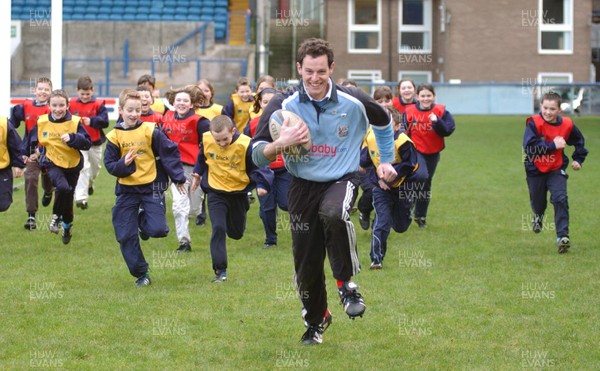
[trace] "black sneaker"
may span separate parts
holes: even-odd
[[[72,234],[72,223],[68,225],[67,225],[63,223],[62,236],[62,241],[64,245],[69,244],[70,240],[71,242]]]
[[[46,207],[51,203],[52,197],[53,196],[52,192],[46,193],[45,191],[44,193],[41,202],[44,207]]]
[[[368,230],[370,226],[370,215],[359,212],[359,221],[360,225],[363,230]]]
[[[276,243],[265,243],[264,245],[264,249],[269,249],[278,247]]]
[[[426,218],[424,217],[415,217],[415,221],[417,224],[419,228],[425,228],[427,227]]]
[[[145,241],[149,239],[149,235],[142,231],[142,230],[138,228],[139,235],[140,239]]]
[[[58,215],[54,214],[53,213],[52,218],[49,224],[49,231],[52,233],[58,234],[60,230],[60,225],[61,219]]]
[[[215,276],[211,281],[211,283],[217,283],[224,282],[227,280],[226,271],[215,271]]]
[[[182,253],[191,252],[191,247],[190,243],[186,242],[181,244],[180,243],[179,249],[178,247],[177,252]]]
[[[344,310],[351,320],[357,317],[362,317],[366,309],[364,301],[361,294],[357,292],[358,286],[354,282],[350,281],[344,283],[342,287],[339,289],[339,293]]]
[[[570,247],[570,241],[569,237],[565,236],[563,237],[561,237],[557,238],[558,252],[560,254],[566,253]]]
[[[36,221],[35,217],[31,216],[29,216],[25,224],[24,223],[24,228],[28,230],[34,230],[38,227],[36,225]]]
[[[150,274],[146,273],[145,274],[137,279],[135,283],[136,286],[139,287],[149,286],[151,284],[151,280],[149,275]]]
[[[310,325],[305,322],[306,330],[301,339],[302,345],[310,345],[321,344],[323,340],[323,334],[332,322],[332,316],[329,310],[320,324],[316,325]]]
[[[196,226],[204,226],[206,222],[206,216],[201,214],[197,216],[195,222]]]
[[[302,337],[301,341],[303,345],[312,345],[321,344],[323,340],[323,336],[321,329],[319,325],[310,325]]]
[[[536,215],[533,220],[532,223],[532,229],[535,234],[539,233],[542,231],[543,223],[543,216],[537,215]]]
[[[83,210],[87,209],[88,208],[88,204],[87,201],[77,201],[76,204],[77,207]]]
[[[91,185],[88,189],[88,194],[89,196],[93,195],[94,191],[94,187],[92,186]]]

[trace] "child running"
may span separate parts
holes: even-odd
[[[119,95],[119,113],[122,119],[108,134],[104,160],[107,171],[118,179],[115,188],[116,202],[112,210],[112,220],[116,238],[120,245],[121,252],[131,275],[136,278],[135,285],[139,287],[147,286],[151,284],[147,263],[142,252],[138,235],[145,241],[150,237],[158,238],[167,236],[169,230],[166,220],[166,212],[165,191],[170,177],[178,192],[186,193],[186,179],[181,163],[177,145],[168,139],[164,133],[153,123],[140,121],[142,103],[140,93],[133,89],[126,89]]]
[[[53,208],[53,215],[49,225],[50,232],[58,234],[62,222],[62,243],[67,244],[71,241],[74,216],[73,203],[75,189],[84,161],[81,151],[88,150],[91,146],[91,140],[79,117],[72,115],[69,111],[69,97],[64,90],[58,89],[51,93],[49,102],[51,113],[40,116],[37,123],[25,138],[23,144],[23,154],[28,153],[30,148],[37,147],[34,154],[30,155],[29,159],[39,160],[40,166],[47,169],[50,178],[55,189],[55,198]]]
[[[42,204],[45,207],[49,205],[52,199],[53,191],[52,183],[46,171],[42,171],[35,153],[35,146],[27,150],[24,154],[24,160],[26,167],[24,174],[26,212],[27,210],[28,216],[23,228],[34,231],[37,227],[36,220],[36,214],[38,210],[38,186],[41,173],[42,187],[43,191]],[[24,137],[27,137],[41,115],[50,113],[48,102],[52,89],[52,83],[50,79],[46,77],[41,77],[36,80],[36,84],[34,90],[35,100],[25,100],[24,103],[16,105],[11,109],[11,116],[9,120],[12,126],[16,129],[20,127],[21,121],[25,121],[25,133]]]
[[[272,173],[272,180],[270,184],[271,191],[265,194],[263,190],[257,189],[257,193],[260,205],[259,211],[259,215],[263,223],[266,236],[264,247],[265,249],[276,247],[278,242],[277,227],[277,223],[278,207],[284,211],[288,211],[288,190],[291,176],[286,169],[282,154],[279,154],[276,160],[268,166]],[[256,107],[258,104],[263,110],[277,91],[272,88],[266,88],[257,94],[257,99],[254,110],[258,111]],[[256,116],[247,127],[245,134],[252,138],[254,137],[260,116]],[[271,180],[270,175],[267,180]]]
[[[242,133],[250,119],[249,112],[254,103],[254,99],[249,80],[244,77],[237,80],[235,91],[231,96],[229,101],[223,109],[221,113],[231,118],[234,122],[238,131]]]
[[[202,143],[196,164],[194,168],[192,191],[201,185],[208,197],[208,209],[212,227],[210,246],[213,270],[215,275],[211,282],[216,283],[226,281],[228,264],[226,245],[226,237],[238,240],[242,238],[244,233],[249,202],[247,196],[247,190],[253,186],[254,181],[259,181],[258,189],[268,190],[268,186],[259,176],[252,161],[250,138],[236,130],[233,121],[227,116],[221,115],[214,118],[210,124],[210,132],[204,133],[202,137]]]
[[[454,119],[444,105],[435,103],[435,92],[433,86],[425,83],[417,88],[417,98],[418,104],[406,106],[404,124],[407,134],[414,143],[419,154],[419,171],[427,172],[427,176],[423,175],[426,180],[416,185],[418,192],[413,192],[417,195],[413,218],[420,228],[427,227],[426,217],[430,201],[432,180],[440,159],[440,153],[445,147],[444,138],[452,134],[455,129]]]
[[[169,138],[178,145],[185,174],[188,181],[188,189],[192,181],[191,176],[199,151],[199,145],[203,134],[209,130],[209,120],[196,114],[194,110],[200,106],[200,102],[205,98],[198,86],[194,85],[188,85],[179,89],[171,89],[166,93],[166,97],[175,110],[167,112],[163,117],[163,129]],[[189,231],[189,217],[195,217],[198,225],[198,219],[202,212],[202,200],[204,196],[201,190],[191,191],[187,189],[183,194],[177,190],[175,185],[170,185],[173,199],[172,207],[179,246],[177,251],[183,253],[191,251],[191,237]]]
[[[558,94],[551,92],[543,95],[541,102],[541,113],[527,119],[523,142],[523,149],[525,153],[525,167],[531,207],[534,214],[532,229],[536,234],[542,230],[544,215],[547,205],[547,193],[550,192],[550,201],[554,207],[554,216],[557,238],[558,254],[566,253],[570,247],[569,228],[569,210],[567,192],[567,175],[566,171],[569,161],[564,152],[566,145],[574,146],[575,150],[572,156],[571,168],[576,171],[580,170],[588,152],[585,146],[585,140],[582,133],[573,123],[571,119],[560,115],[561,98]]]
[[[371,247],[371,270],[377,270],[382,268],[383,260],[387,251],[387,239],[392,228],[398,233],[403,233],[409,228],[411,221],[411,210],[412,204],[411,199],[402,186],[408,179],[413,177],[418,167],[418,157],[416,149],[408,136],[401,131],[402,121],[400,113],[392,106],[389,110],[394,124],[394,132],[395,158],[392,163],[398,175],[392,182],[385,182],[378,178],[375,171],[369,171],[369,180],[373,183],[372,196],[375,213]],[[373,132],[369,131],[365,140],[367,146],[361,150],[361,168],[377,168],[380,162],[379,152]]]
[[[84,166],[81,171],[75,192],[75,200],[76,206],[84,210],[88,208],[88,197],[94,193],[94,182],[101,168],[102,156],[102,146],[106,139],[103,130],[108,127],[108,115],[105,105],[104,100],[97,99],[93,94],[94,90],[92,79],[88,76],[81,76],[77,82],[77,91],[78,97],[73,97],[70,102],[69,107],[71,114],[81,117],[81,121],[89,135],[92,142],[91,148],[87,151],[82,151],[84,162]]]

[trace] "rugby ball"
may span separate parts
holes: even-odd
[[[286,118],[290,118],[289,119],[290,126],[298,126],[301,120],[299,116],[292,112],[286,110],[280,109],[272,113],[269,122],[269,128],[270,134],[273,140],[277,140],[280,135],[280,130],[283,123]],[[307,137],[308,137],[308,142],[294,146],[290,148],[284,149],[283,153],[289,154],[300,155],[304,155],[310,152],[312,146],[312,142],[310,136],[310,131]]]

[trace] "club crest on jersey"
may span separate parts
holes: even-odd
[[[337,134],[339,138],[344,138],[348,136],[349,134],[349,129],[348,125],[340,125],[342,126],[338,126],[338,129]]]

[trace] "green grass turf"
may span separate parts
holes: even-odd
[[[600,282],[598,231],[598,206],[600,127],[596,118],[575,118],[586,139],[590,155],[581,172],[568,171],[572,249],[567,255],[557,255],[550,204],[546,229],[537,235],[529,230],[530,210],[521,153],[524,116],[457,116],[457,131],[449,138],[435,177],[427,229],[418,229],[414,223],[405,234],[391,234],[383,271],[368,271],[370,234],[360,229],[354,213],[363,272],[356,277],[367,304],[366,316],[351,322],[341,309],[331,274],[326,262],[330,307],[335,319],[320,346],[304,347],[298,343],[304,329],[292,284],[293,268],[286,214],[281,214],[279,247],[263,251],[264,234],[256,203],[250,208],[246,236],[240,241],[228,240],[228,283],[210,284],[212,273],[208,245],[211,228],[191,226],[193,253],[177,256],[175,230],[166,238],[141,243],[152,272],[153,286],[140,289],[135,287],[119,251],[110,220],[115,179],[102,170],[88,210],[76,210],[73,241],[67,246],[47,230],[51,208],[40,208],[37,232],[24,231],[25,214],[23,188],[15,193],[12,207],[0,216],[2,235],[0,266],[0,329],[0,369],[22,369],[30,367],[60,367],[70,369],[275,369],[279,368],[334,369],[516,369],[523,368],[600,369],[599,318]],[[169,208],[169,226],[175,225]]]

